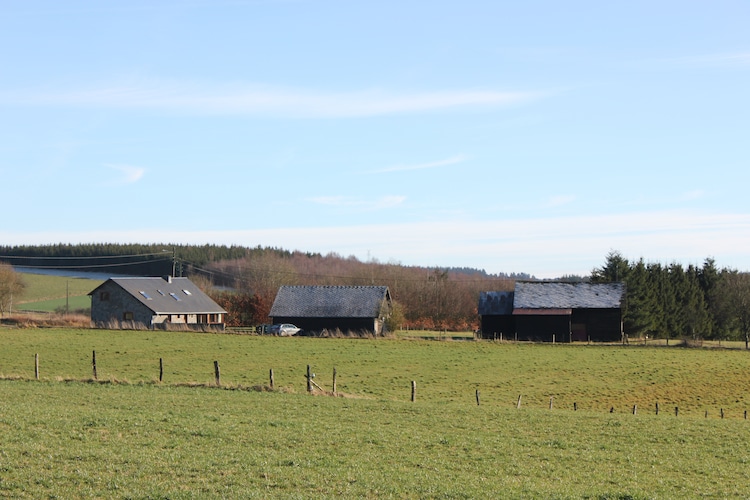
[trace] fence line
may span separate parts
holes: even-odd
[[[307,383],[307,393],[313,393],[315,388],[324,393],[327,392],[314,381],[315,375],[312,371],[311,366],[307,364],[305,376]],[[215,387],[222,387],[219,361],[213,361],[214,370]],[[40,361],[39,354],[35,352],[34,361],[34,375],[36,381],[40,380]],[[98,381],[96,350],[93,350],[91,359],[93,380]],[[334,366],[333,373],[331,395],[338,396],[337,385],[338,371]],[[164,366],[164,359],[159,357],[159,383],[163,382]],[[269,386],[271,390],[275,390],[274,369],[269,369]],[[412,380],[410,402],[416,402],[416,381]],[[480,389],[476,388],[474,395],[477,406],[481,406]],[[548,410],[553,411],[555,408],[554,401],[556,397],[552,394],[549,398]],[[718,413],[719,419],[725,419],[728,413],[720,406]],[[660,404],[657,400],[654,405],[654,415],[660,415]],[[519,394],[516,403],[516,409],[521,410],[522,394]],[[638,403],[632,406],[631,412],[634,417],[638,415]],[[575,400],[571,405],[574,412],[579,410],[579,403]],[[674,406],[674,416],[679,418],[680,412],[679,406]],[[748,420],[748,410],[744,410],[742,416],[743,420]],[[709,418],[709,410],[704,410],[704,418]],[[615,406],[610,406],[609,413],[615,413]],[[14,377],[11,379],[24,379],[21,377]]]

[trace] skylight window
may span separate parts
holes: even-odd
[[[184,289],[183,288],[183,292],[187,295],[189,296],[193,294],[188,290]]]
[[[162,290],[158,289],[157,288],[157,292],[162,296],[165,296],[165,294]]]
[[[175,293],[171,292],[170,291],[169,295],[173,297],[171,298],[173,298],[177,301],[181,301],[181,300]]]
[[[148,300],[152,300],[152,299],[145,291],[141,290],[139,292],[142,296]]]

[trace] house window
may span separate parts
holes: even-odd
[[[133,312],[127,311],[126,310],[123,314],[123,320],[126,321],[131,321],[133,320],[134,316]]]
[[[110,298],[110,292],[108,291],[102,291],[100,294],[100,300],[103,301],[108,301]]]

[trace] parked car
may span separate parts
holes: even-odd
[[[270,334],[282,336],[292,336],[298,333],[301,329],[292,324],[275,324],[270,327],[269,332]]]

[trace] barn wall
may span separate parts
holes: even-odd
[[[304,334],[318,334],[325,330],[332,331],[339,330],[344,333],[351,332],[356,333],[363,332],[367,332],[374,335],[378,335],[382,333],[382,327],[376,324],[375,318],[312,318],[290,317],[273,317],[272,322],[276,324],[281,323],[291,323],[302,329]]]
[[[512,315],[483,315],[480,320],[481,338],[486,339],[513,339],[515,336],[515,323]]]
[[[545,342],[552,342],[554,333],[556,342],[570,342],[570,334],[571,316],[567,315],[518,315],[514,316],[518,340]]]
[[[605,342],[617,342],[621,340],[621,311],[618,309],[578,309],[573,310],[571,322],[575,325],[582,325],[585,329],[585,333],[592,341]],[[579,340],[587,340],[583,338]]]

